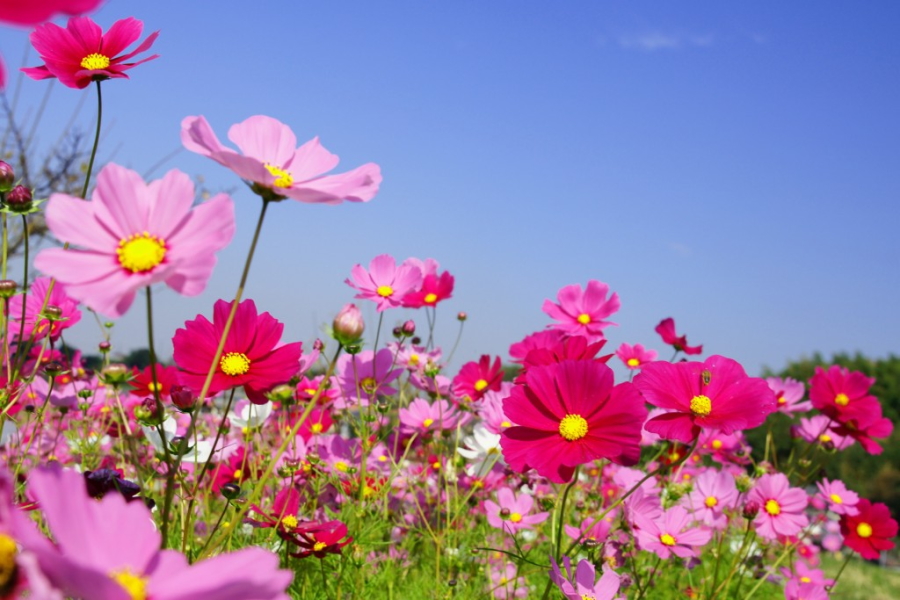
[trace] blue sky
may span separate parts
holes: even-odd
[[[291,126],[301,141],[319,135],[325,147],[342,157],[338,172],[374,160],[385,174],[381,192],[367,205],[316,206],[287,201],[271,207],[246,294],[286,324],[285,341],[314,339],[354,292],[343,283],[352,266],[382,253],[436,259],[457,277],[455,296],[439,307],[437,336],[448,349],[454,343],[457,310],[470,314],[454,364],[488,353],[505,356],[509,344],[550,323],[540,305],[565,285],[599,279],[620,295],[623,305],[608,333],[611,351],[622,342],[641,343],[669,356],[652,327],[670,315],[690,342],[741,361],[751,374],[815,352],[861,351],[875,357],[900,351],[898,205],[900,201],[900,5],[893,2],[691,2],[330,2],[127,2],[112,0],[92,16],[104,27],[132,14],[161,35],[153,49],[162,57],[131,71],[132,79],[104,83],[104,138],[99,157],[145,172],[179,147],[179,125],[184,116],[204,114],[224,141],[229,126],[257,113],[273,116]],[[231,190],[238,208],[238,233],[202,297],[186,299],[160,288],[156,332],[162,356],[170,356],[173,330],[199,313],[210,314],[214,300],[233,295],[260,204],[228,170],[183,150],[151,174],[157,178],[173,167],[202,178],[211,191]],[[86,132],[93,127],[95,96],[55,85],[38,136],[38,146],[51,144],[84,96],[75,124]],[[143,306],[139,301],[114,329],[114,346],[123,350],[145,345]],[[0,47],[10,71],[21,65],[28,32],[3,28]],[[23,80],[19,113],[27,116],[52,84]],[[92,319],[86,318],[68,340],[89,350],[100,339]],[[413,315],[424,328],[424,316],[387,312],[386,327]],[[371,330],[377,318],[372,307],[363,305]],[[33,51],[24,64],[40,64]]]

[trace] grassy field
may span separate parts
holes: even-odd
[[[897,600],[900,596],[900,570],[892,570],[867,563],[858,558],[854,558],[847,566],[830,596],[831,600]],[[828,577],[834,577],[843,562],[830,556],[824,556],[822,563],[822,567]]]

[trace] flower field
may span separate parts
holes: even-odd
[[[105,86],[140,85],[140,65],[150,60],[158,32],[143,37],[143,22],[129,16],[104,31],[88,15],[98,0],[0,4],[0,21],[35,26],[30,38],[43,63],[23,70],[32,80],[55,79],[68,88],[96,90],[98,126],[79,195],[60,193],[37,199],[11,164],[0,162],[0,222],[3,240],[0,329],[0,598],[115,600],[421,599],[610,599],[851,598],[871,578],[871,598],[898,585],[897,575],[866,564],[893,548],[899,524],[886,505],[861,496],[822,471],[834,455],[855,445],[876,456],[894,429],[865,374],[837,366],[818,368],[809,381],[753,377],[729,356],[709,355],[668,317],[655,328],[666,357],[639,344],[608,345],[605,333],[622,304],[617,293],[595,279],[546,291],[546,328],[510,343],[507,356],[465,356],[459,369],[448,368],[458,340],[436,337],[435,324],[457,280],[434,259],[380,255],[333,276],[346,283],[348,304],[335,307],[328,336],[310,345],[284,338],[286,316],[265,313],[244,293],[257,245],[289,242],[260,235],[285,203],[364,203],[376,198],[383,178],[378,164],[351,165],[347,171],[318,138],[300,142],[287,124],[261,114],[231,125],[187,115],[180,124],[182,145],[247,186],[259,208],[256,223],[237,222],[233,198],[223,192],[201,200],[190,177],[176,168],[153,181],[118,163],[96,164]],[[113,360],[108,339],[97,339],[103,363],[92,369],[64,343],[67,329],[85,319],[116,319],[132,310],[138,295],[145,299],[150,366],[134,369]],[[172,332],[154,327],[154,293],[164,287],[187,298],[204,292],[222,251],[241,227],[255,231],[243,265],[229,265],[237,281],[234,296],[219,299]],[[9,226],[40,213],[57,244],[30,255],[26,236],[22,273],[12,268],[8,251]],[[792,419],[792,447],[787,457],[775,452],[770,416],[777,414]],[[171,365],[156,354],[158,336],[173,340]],[[765,443],[752,449],[745,432],[767,431]],[[395,309],[413,310],[417,318],[392,324]],[[58,14],[72,15],[65,28],[46,21]],[[362,304],[373,306],[378,319],[364,321]],[[468,315],[454,315],[461,335]]]

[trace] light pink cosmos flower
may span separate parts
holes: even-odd
[[[854,491],[848,490],[843,482],[839,480],[829,481],[826,477],[820,482],[816,483],[817,487],[822,498],[827,502],[829,510],[836,514],[854,516],[859,512],[856,506],[859,501],[859,496]]]
[[[608,299],[609,285],[596,280],[590,280],[583,292],[579,283],[562,287],[557,294],[558,304],[546,299],[541,309],[552,318],[560,322],[549,326],[571,335],[581,335],[593,342],[604,339],[603,329],[615,323],[603,320],[620,309],[620,301],[618,295],[614,292]]]
[[[127,597],[160,600],[238,600],[249,598],[260,600],[287,600],[286,589],[292,578],[291,572],[278,569],[278,556],[260,548],[249,548],[189,565],[181,552],[160,549],[160,536],[145,505],[140,502],[127,503],[120,494],[110,494],[98,501],[87,496],[83,475],[74,471],[43,468],[33,471],[29,477],[28,488],[32,496],[37,500],[56,543],[50,543],[23,514],[16,517],[16,539],[22,547],[36,556],[41,569],[51,582],[68,596],[98,600],[116,600]]]
[[[550,512],[541,512],[534,514],[529,514],[533,508],[534,498],[530,495],[525,493],[515,494],[511,488],[503,487],[498,490],[496,495],[497,499],[496,503],[491,500],[486,500],[484,506],[488,522],[491,526],[513,535],[523,529],[532,529],[534,525],[541,523],[548,518]]]
[[[617,357],[624,363],[627,368],[634,370],[641,368],[644,364],[655,361],[657,357],[657,352],[653,350],[647,350],[640,344],[636,344],[632,346],[626,343],[622,343],[616,353]]]
[[[792,536],[797,534],[809,524],[808,519],[804,512],[808,504],[808,497],[806,492],[799,488],[791,488],[787,476],[782,473],[764,475],[758,479],[755,486],[747,495],[747,502],[757,502],[761,508],[754,521],[758,535],[766,540],[774,540],[779,536]]]
[[[706,544],[711,538],[711,533],[708,529],[691,527],[693,519],[684,506],[674,506],[664,512],[661,518],[653,520],[638,519],[640,528],[637,532],[637,539],[640,549],[656,553],[661,559],[667,559],[673,554],[682,558],[697,557],[697,548]]]
[[[382,178],[379,165],[368,163],[348,172],[334,175],[323,175],[336,167],[339,161],[338,157],[325,149],[316,137],[297,148],[297,138],[288,126],[271,117],[255,115],[229,128],[228,138],[240,149],[239,153],[221,144],[204,116],[188,116],[182,122],[181,140],[187,149],[207,157],[230,169],[240,177],[255,184],[254,191],[273,201],[288,198],[309,203],[338,204],[343,201],[364,202],[372,199],[378,191]]]
[[[49,336],[52,341],[58,340],[64,330],[78,323],[82,316],[77,301],[67,295],[63,284],[57,283],[47,298],[47,293],[51,278],[39,277],[32,283],[25,300],[25,314],[23,336],[24,340],[31,339],[33,334],[35,340],[39,340]],[[22,308],[23,296],[18,294],[9,299],[9,316],[14,323],[9,327],[11,333],[18,337],[22,315]],[[59,314],[55,316],[51,320],[47,318],[51,308],[59,309]],[[45,297],[47,299],[46,308],[44,306]]]
[[[682,499],[681,504],[693,511],[694,518],[714,529],[721,530],[727,528],[728,518],[723,511],[735,507],[739,494],[733,476],[726,472],[707,469],[693,480],[693,489],[691,493]]]
[[[596,581],[596,574],[594,565],[587,559],[580,560],[573,574],[571,566],[571,559],[567,556],[563,556],[565,572],[564,576],[555,559],[551,555],[552,568],[549,574],[551,581],[556,584],[567,600],[613,600],[619,590],[620,584],[620,576],[611,569],[605,569],[599,581]]]
[[[361,292],[354,297],[362,299],[368,299],[376,302],[378,313],[387,309],[401,306],[404,296],[418,288],[422,280],[422,271],[413,264],[405,262],[398,266],[392,256],[384,254],[372,259],[367,270],[359,264],[355,265],[351,271],[351,278],[346,279],[344,283]]]
[[[399,368],[394,369],[393,353],[387,348],[383,348],[375,354],[370,350],[366,350],[354,355],[344,354],[339,358],[336,366],[337,382],[341,395],[335,400],[334,407],[338,409],[353,408],[360,406],[366,406],[380,395],[388,395],[395,394],[398,390],[388,385],[399,377],[404,370]]]
[[[194,208],[194,187],[188,175],[176,170],[169,171],[162,179],[146,184],[138,173],[111,163],[100,171],[91,202],[63,194],[53,194],[47,204],[46,218],[49,228],[58,239],[84,248],[83,250],[52,248],[42,250],[35,259],[35,267],[63,283],[67,294],[109,317],[120,317],[129,309],[139,288],[162,282],[182,295],[195,296],[203,291],[216,263],[215,253],[230,242],[235,230],[233,203],[226,194],[220,194]]]
[[[770,377],[765,380],[776,396],[777,406],[777,411],[791,416],[795,413],[805,412],[812,409],[812,403],[809,401],[802,401],[805,391],[805,387],[802,382],[789,378],[784,378]]]
[[[124,62],[149,49],[159,35],[158,31],[151,34],[132,52],[117,56],[140,37],[144,23],[132,17],[116,21],[105,34],[97,23],[87,17],[77,17],[69,19],[65,29],[49,22],[37,27],[30,37],[30,41],[46,64],[36,67],[21,68],[27,76],[37,80],[55,78],[68,87],[82,89],[94,82],[114,78],[129,78],[125,71],[159,57],[154,55],[132,63]]]
[[[799,437],[810,443],[817,443],[825,446],[832,447],[837,450],[843,450],[854,444],[854,440],[851,436],[842,435],[833,430],[834,421],[825,415],[815,415],[809,418],[801,418],[799,426],[793,429]]]
[[[399,418],[401,425],[401,431],[405,433],[416,433],[423,434],[433,431],[454,429],[460,420],[455,408],[446,400],[440,399],[432,403],[420,398],[415,398],[408,407],[399,409]]]
[[[528,594],[529,589],[526,578],[517,575],[517,566],[513,563],[507,563],[503,564],[492,564],[488,566],[488,572],[491,584],[490,591],[496,600],[512,600],[515,598],[526,598]]]

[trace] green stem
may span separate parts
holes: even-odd
[[[826,591],[830,594],[835,587],[841,575],[852,557],[852,552],[847,555],[833,581],[830,585],[826,587]]]
[[[89,160],[84,184],[80,196],[83,200],[86,198],[89,186],[99,141],[101,129],[102,111],[101,81],[97,79],[96,85],[98,104],[97,122],[93,144]]]

